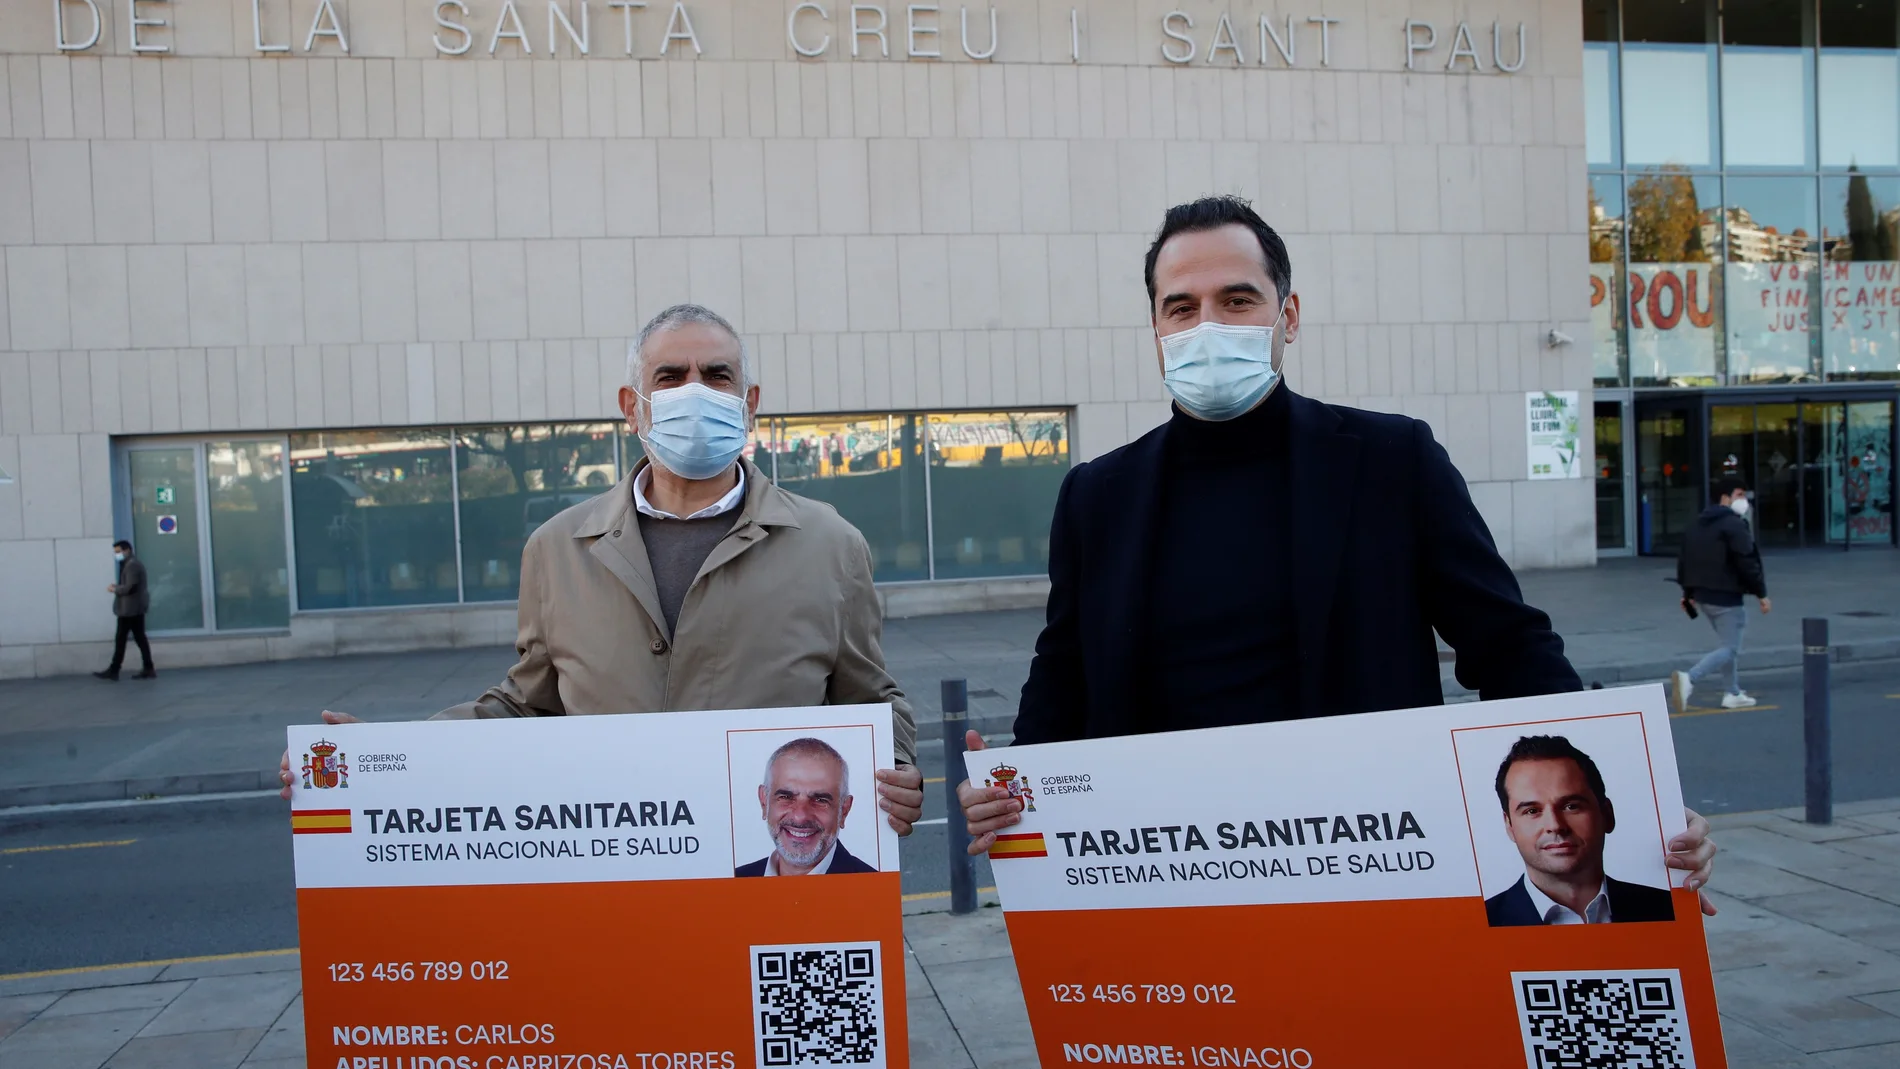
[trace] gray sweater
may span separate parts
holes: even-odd
[[[664,519],[638,514],[640,534],[648,555],[668,635],[676,635],[678,618],[686,595],[713,548],[734,528],[741,511],[735,509],[719,515],[698,519]]]

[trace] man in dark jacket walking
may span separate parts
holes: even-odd
[[[1722,643],[1687,672],[1674,672],[1672,692],[1678,711],[1684,710],[1697,682],[1726,666],[1729,684],[1721,703],[1726,710],[1754,706],[1757,701],[1743,692],[1739,682],[1739,661],[1746,618],[1743,596],[1752,594],[1759,599],[1761,613],[1771,612],[1760,555],[1746,518],[1750,502],[1744,482],[1728,477],[1717,483],[1718,502],[1704,511],[1686,534],[1678,565],[1677,581],[1682,588],[1684,610],[1704,614]]]
[[[150,596],[146,568],[136,557],[129,542],[121,540],[114,544],[114,553],[118,564],[117,581],[106,588],[114,597],[114,611],[117,621],[113,659],[106,670],[94,673],[97,678],[118,681],[125,655],[128,635],[134,639],[143,660],[143,668],[135,678],[144,679],[155,678],[156,674],[145,629],[145,616],[149,608]]]

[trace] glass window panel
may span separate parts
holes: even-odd
[[[1823,365],[1830,380],[1900,379],[1900,193],[1900,178],[1853,175],[1823,178],[1823,250],[1826,257],[1819,304],[1823,325]]]
[[[146,618],[148,631],[195,630],[205,627],[200,546],[196,447],[130,450],[128,458],[132,495],[133,542],[136,554],[146,566],[151,601]],[[113,575],[114,562],[107,556],[101,563],[101,575]]]
[[[1726,209],[1728,264],[1725,280],[1729,380],[1736,384],[1801,381],[1811,377],[1813,344],[1811,312],[1818,283],[1818,229],[1814,178],[1730,178],[1726,184],[1729,205]]]
[[[1889,50],[1824,49],[1821,55],[1819,87],[1821,164],[1825,167],[1900,167],[1900,52]]]
[[[1057,492],[1070,464],[1067,414],[1059,411],[976,413],[930,416],[931,498],[935,540],[936,578],[1047,574],[1050,524]]]
[[[1593,377],[1597,386],[1618,386],[1626,384],[1627,375],[1623,331],[1624,257],[1623,252],[1625,211],[1621,176],[1613,175],[1591,176],[1589,188],[1591,314],[1593,327]]]
[[[1714,102],[1716,98],[1716,54],[1712,9],[1706,0],[1646,0],[1624,8],[1621,109],[1625,162],[1634,167],[1665,166],[1712,167],[1717,159]]]
[[[1754,495],[1751,517],[1758,542],[1765,547],[1794,548],[1800,546],[1798,468],[1800,423],[1797,404],[1792,403],[1756,405],[1754,452],[1756,465],[1753,477],[1744,474]]]
[[[564,509],[587,502],[616,484],[613,423],[470,428],[456,432],[464,601],[511,601],[518,596],[521,552],[529,535]]]
[[[1813,53],[1793,48],[1729,48],[1725,49],[1722,62],[1723,149],[1726,165],[1739,167],[1812,168],[1814,95]]]
[[[862,532],[869,544],[877,582],[929,579],[926,488],[923,460],[923,417],[916,415],[787,417],[777,422],[779,440],[778,483],[790,492],[830,504]]]
[[[1725,0],[1723,7],[1722,100],[1724,161],[1731,167],[1813,168],[1814,70],[1812,0]]]
[[[1721,219],[1720,180],[1676,171],[1663,171],[1633,178],[1628,184],[1626,202],[1629,250],[1628,360],[1634,386],[1714,385],[1719,344]]]
[[[1589,164],[1615,166],[1619,162],[1617,45],[1619,37],[1616,0],[1583,0],[1584,42],[1583,68],[1586,111],[1586,158]]]
[[[329,432],[291,435],[291,481],[299,606],[305,610],[453,603],[457,598],[450,438],[442,431],[420,429]]]
[[[289,620],[289,582],[285,517],[284,448],[279,441],[208,442],[205,447],[216,626],[219,630],[287,627]]]

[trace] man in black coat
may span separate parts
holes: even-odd
[[[1486,900],[1487,917],[1492,927],[1673,921],[1673,904],[1667,889],[1615,879],[1604,871],[1606,837],[1616,829],[1616,815],[1599,768],[1590,757],[1562,736],[1537,735],[1519,738],[1498,768],[1494,787],[1504,816],[1505,829],[1524,860],[1525,872],[1510,888]]]
[[[1739,662],[1746,622],[1744,595],[1755,595],[1764,614],[1771,611],[1760,553],[1746,519],[1751,501],[1743,481],[1730,476],[1716,482],[1717,499],[1685,534],[1677,570],[1685,611],[1691,607],[1707,619],[1721,643],[1687,672],[1677,671],[1672,675],[1672,693],[1678,712],[1685,710],[1696,683],[1719,670],[1727,668],[1727,690],[1720,702],[1726,710],[1755,706],[1756,700],[1742,691],[1739,680]]]
[[[1051,528],[1049,605],[1015,723],[1016,742],[1037,743],[1426,706],[1443,701],[1434,630],[1455,649],[1457,678],[1488,700],[1568,691],[1582,687],[1544,613],[1525,604],[1458,472],[1424,423],[1405,417],[1327,405],[1299,396],[1279,381],[1286,347],[1299,337],[1300,306],[1283,240],[1243,200],[1212,197],[1171,208],[1144,264],[1159,364],[1176,408],[1168,424],[1069,473],[1059,493]],[[1001,788],[979,788],[959,786],[976,853],[988,849],[995,831],[1018,822],[1021,805]],[[1693,814],[1670,863],[1693,870],[1698,888],[1708,875],[1707,823]]]
[[[129,542],[122,540],[114,543],[113,549],[117,564],[116,582],[106,588],[114,597],[113,608],[117,623],[113,658],[107,669],[93,674],[97,677],[111,681],[118,681],[125,656],[128,636],[133,638],[142,658],[143,666],[135,678],[142,679],[155,678],[156,674],[145,629],[145,616],[149,609],[150,595],[145,566],[137,558]]]

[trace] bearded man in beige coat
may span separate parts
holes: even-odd
[[[915,724],[907,699],[882,663],[881,618],[867,542],[834,508],[783,491],[741,454],[760,399],[740,338],[727,321],[700,305],[675,305],[644,326],[629,355],[627,384],[618,391],[619,407],[649,456],[611,492],[563,511],[534,532],[522,552],[516,666],[481,698],[440,712],[433,719],[788,707],[889,702],[894,708],[896,768],[877,771],[879,807],[901,836],[922,816],[922,775],[915,767]],[[326,723],[356,722],[349,714],[325,711]],[[281,769],[286,799],[291,779],[287,752]]]

